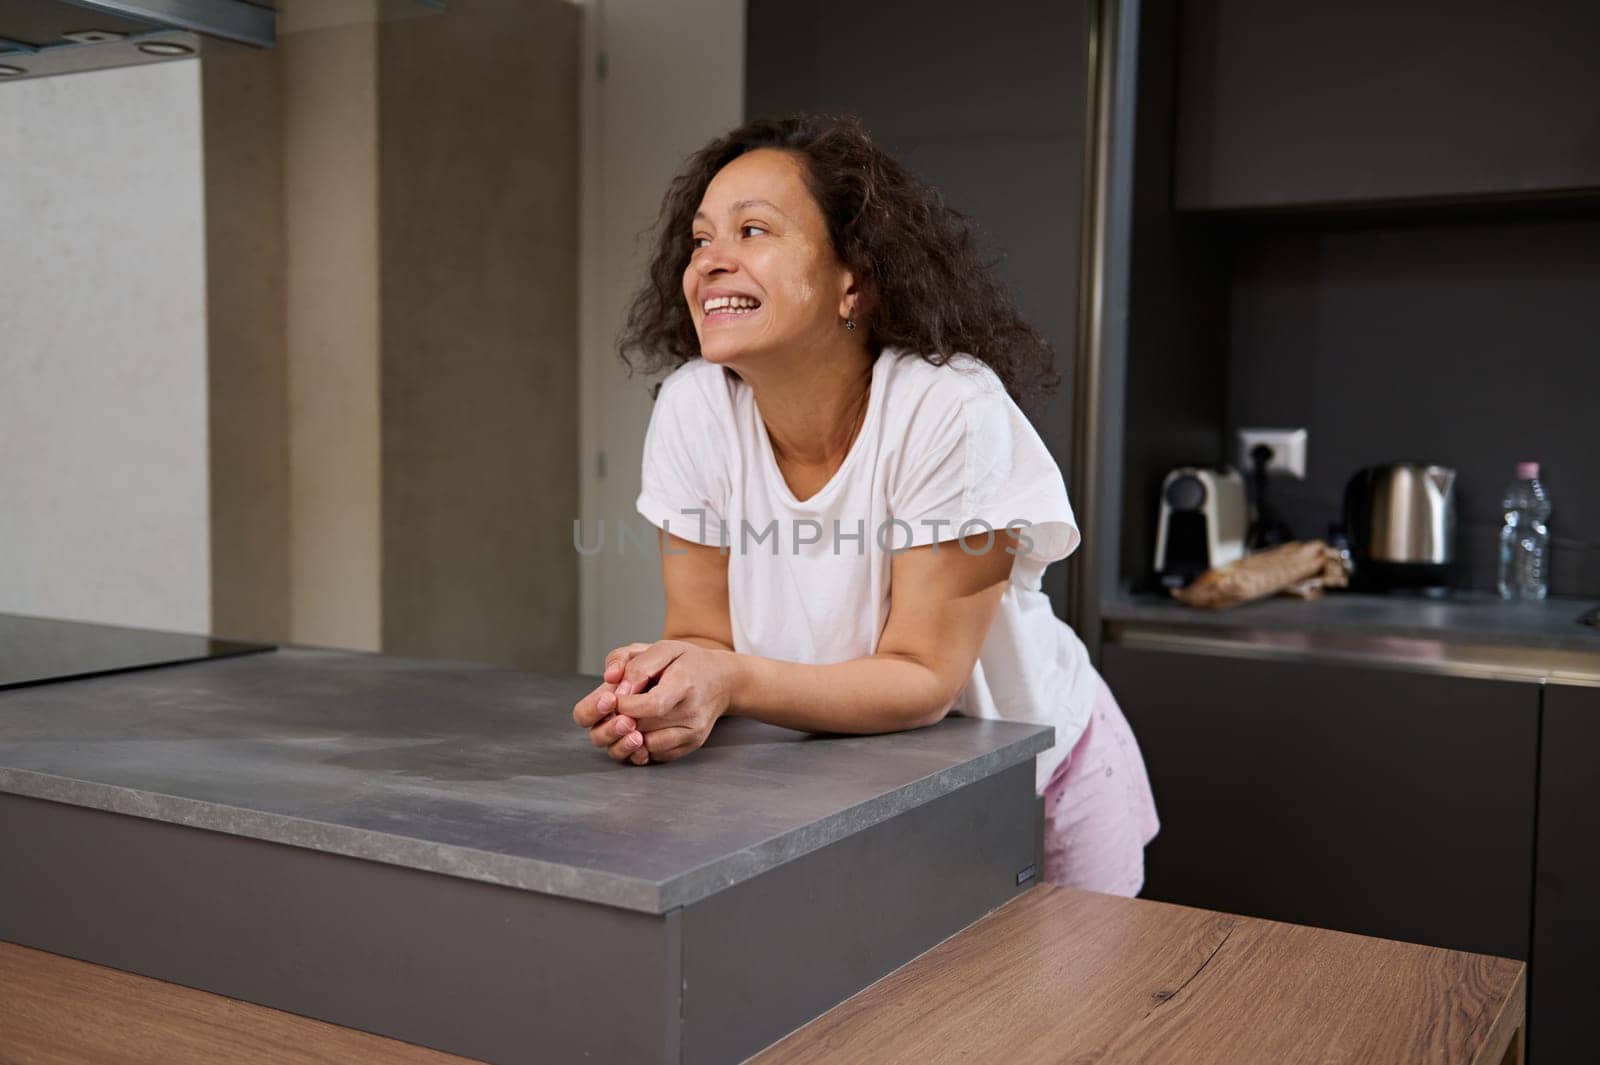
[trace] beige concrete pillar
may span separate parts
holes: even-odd
[[[242,48],[209,56],[201,65],[205,217],[211,572],[211,633],[245,639],[282,640],[290,634],[288,425],[285,349],[285,241],[280,64],[277,55]]]
[[[381,649],[381,549],[379,403],[379,272],[376,26],[363,22],[282,35],[277,48],[282,71],[286,280],[291,633],[294,641],[370,650]]]
[[[578,575],[570,528],[578,513],[578,97],[579,7],[562,0],[453,0],[444,15],[384,22],[379,28],[379,137],[382,364],[382,645],[390,653],[468,658],[550,669],[571,669],[577,648]]]

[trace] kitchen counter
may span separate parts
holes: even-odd
[[[1127,597],[1106,602],[1102,613],[1108,642],[1182,646],[1190,650],[1241,651],[1314,660],[1356,658],[1433,671],[1566,683],[1600,682],[1600,628],[1579,624],[1576,619],[1595,604],[1594,600],[1566,599],[1508,603],[1494,596],[1464,592],[1446,600],[1353,593],[1331,593],[1311,602],[1279,596],[1220,611],[1196,610],[1171,599],[1152,595]]]
[[[657,914],[688,904],[1032,757],[1050,744],[1051,729],[952,717],[938,727],[878,737],[817,737],[739,718],[719,722],[706,748],[677,763],[642,767],[613,764],[571,721],[572,707],[599,679],[335,652],[286,649],[267,655],[46,686],[7,694],[0,703],[0,791],[126,814]]]
[[[321,650],[286,650],[0,692],[0,813],[10,837],[0,871],[13,896],[0,911],[0,937],[493,1061],[580,1051],[592,1060],[738,1060],[1030,886],[1037,873],[1039,814],[1032,758],[1052,742],[1049,728],[955,717],[927,729],[876,737],[817,737],[738,718],[720,722],[706,748],[677,763],[640,767],[611,763],[570,720],[571,707],[598,679]],[[757,980],[751,966],[783,958],[796,971]],[[630,1022],[616,1021],[617,981],[627,982]],[[941,884],[927,904],[898,905],[925,883]]]

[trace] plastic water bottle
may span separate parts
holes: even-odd
[[[1504,522],[1501,532],[1499,567],[1499,590],[1504,599],[1544,599],[1548,591],[1548,566],[1550,501],[1539,479],[1539,463],[1523,462],[1517,465],[1517,477],[1508,488],[1503,502]]]

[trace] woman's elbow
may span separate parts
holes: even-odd
[[[901,692],[911,696],[894,711],[891,727],[896,732],[926,727],[939,723],[955,706],[967,682],[964,676],[958,681],[924,656],[905,652],[880,651],[876,657],[897,659],[918,667],[921,677],[910,674],[900,684]]]
[[[919,728],[928,727],[939,723],[956,707],[961,693],[964,688],[964,684],[952,690],[946,685],[942,685],[936,698],[927,709],[916,715],[913,723],[907,728]]]

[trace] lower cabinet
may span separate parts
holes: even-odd
[[[1260,917],[1528,960],[1532,909],[1540,686],[1532,683],[1431,675],[1369,666],[1246,659],[1107,643],[1101,669],[1134,729],[1147,764],[1162,826],[1147,850],[1145,897]],[[1591,852],[1581,857],[1574,889],[1593,898],[1600,869]],[[1572,831],[1593,830],[1600,814],[1589,808]],[[1594,710],[1586,734],[1599,742]]]
[[[1600,1013],[1595,1010],[1595,994],[1600,982],[1595,973],[1596,958],[1600,958],[1600,783],[1600,688],[1550,685],[1545,689],[1532,959],[1530,970],[1529,1056],[1538,1065],[1593,1061],[1600,1050]]]

